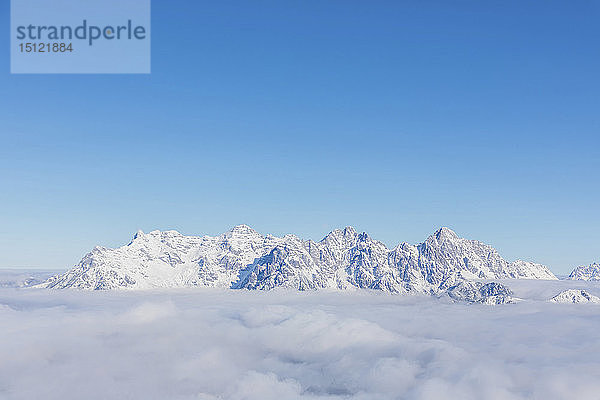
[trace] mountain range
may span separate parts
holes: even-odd
[[[492,303],[501,303],[510,300],[510,293],[501,286],[464,285],[466,281],[500,279],[558,279],[544,265],[519,260],[512,262],[505,261],[494,248],[478,241],[461,238],[449,228],[441,228],[418,245],[402,243],[391,249],[363,232],[359,233],[352,227],[334,230],[319,241],[303,240],[293,234],[280,237],[260,234],[246,225],[240,225],[218,236],[185,236],[175,231],[153,231],[149,233],[138,231],[127,245],[116,249],[96,247],[73,268],[65,273],[54,276],[36,287],[46,288],[109,289],[141,289],[187,287],[204,287],[261,290],[280,288],[301,290],[324,289],[371,289],[394,293],[418,293],[436,295],[447,293],[454,300],[466,293],[478,302],[491,302],[482,298],[493,296]]]

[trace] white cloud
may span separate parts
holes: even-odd
[[[5,399],[219,399],[436,399],[440,398],[475,399],[595,399],[600,391],[600,343],[596,338],[600,325],[600,306],[559,305],[535,300],[504,306],[463,305],[424,297],[406,297],[373,293],[306,293],[185,290],[154,292],[86,292],[0,289],[0,398]],[[515,289],[518,295],[534,293],[536,297],[551,297],[560,284],[544,289],[536,283],[519,283]]]

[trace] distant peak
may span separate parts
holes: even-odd
[[[233,227],[229,232],[234,233],[246,234],[249,233],[256,233],[256,231],[249,226],[245,224],[241,224]]]
[[[328,233],[322,240],[322,241],[333,240],[348,239],[352,239],[356,237],[358,235],[356,230],[351,226],[348,226],[342,229],[335,229]]]
[[[441,228],[437,230],[434,234],[434,235],[437,240],[450,239],[456,239],[459,237],[458,236],[455,232],[450,229],[446,227],[441,227]]]
[[[345,228],[341,229],[335,229],[329,233],[326,237],[331,236],[341,236],[353,236],[357,235],[357,232],[354,227],[350,226],[346,226]]]

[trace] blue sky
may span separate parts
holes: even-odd
[[[68,268],[95,245],[124,245],[136,230],[175,229],[187,234],[217,234],[243,222],[264,233],[293,233],[318,240],[333,228],[351,225],[392,246],[401,241],[419,242],[440,226],[449,226],[460,235],[493,244],[507,259],[521,258],[547,264],[556,273],[566,273],[575,265],[600,261],[600,184],[600,95],[599,6],[598,2],[461,1],[307,1],[204,2],[152,1],[152,73],[148,75],[10,75],[9,36],[0,41],[0,122],[0,267]],[[1,4],[2,19],[9,24],[9,4]]]

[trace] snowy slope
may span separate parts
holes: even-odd
[[[53,277],[39,286],[51,288],[106,289],[138,289],[180,287],[212,287],[267,290],[280,287],[300,290],[313,289],[374,289],[397,293],[413,292],[435,294],[454,286],[466,279],[498,279],[515,278],[538,279],[557,279],[550,271],[542,265],[520,261],[510,263],[504,260],[495,249],[478,241],[463,239],[447,228],[442,228],[418,245],[403,243],[391,250],[382,243],[350,227],[333,231],[320,241],[303,240],[293,235],[278,237],[270,235],[263,236],[246,225],[240,225],[217,237],[184,236],[175,231],[138,232],[128,245],[115,249],[96,247],[82,259],[78,265],[64,274]]]
[[[579,266],[574,269],[568,277],[567,279],[574,280],[596,281],[600,281],[600,264],[596,263],[586,266]]]

